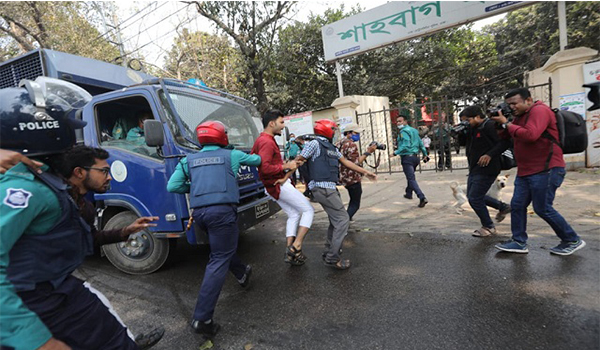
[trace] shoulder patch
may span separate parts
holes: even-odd
[[[22,189],[8,188],[6,193],[6,197],[4,198],[3,203],[15,209],[28,207],[28,200],[32,197],[32,193]]]

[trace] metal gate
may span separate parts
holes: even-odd
[[[459,123],[458,114],[467,106],[477,104],[486,109],[495,106],[502,101],[507,91],[485,92],[485,97],[456,99],[407,104],[392,109],[370,110],[365,113],[356,113],[357,123],[364,129],[359,142],[359,148],[362,154],[373,140],[388,147],[386,151],[377,151],[375,158],[368,159],[365,163],[377,173],[385,172],[390,173],[402,172],[399,156],[392,156],[397,147],[398,130],[396,124],[396,118],[401,115],[408,117],[411,126],[417,129],[421,138],[428,136],[431,142],[428,152],[431,160],[427,163],[420,163],[417,171],[450,171],[468,168],[465,146],[466,141],[463,136],[455,135],[451,130],[453,125]],[[536,85],[528,87],[534,100],[540,100],[552,108],[552,84],[550,78],[548,83]]]

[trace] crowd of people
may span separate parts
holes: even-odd
[[[3,127],[0,158],[0,192],[5,196],[0,205],[0,284],[1,292],[0,339],[3,347],[19,349],[134,349],[151,347],[160,340],[164,331],[159,328],[135,337],[130,333],[102,294],[71,274],[99,245],[126,240],[133,233],[152,227],[156,217],[142,217],[123,229],[100,231],[94,228],[93,208],[85,196],[88,192],[104,193],[108,190],[111,178],[107,151],[86,146],[73,147],[75,130],[83,127],[84,123],[73,118],[73,113],[49,106],[35,106],[36,100],[23,88],[0,89],[0,105]],[[354,123],[343,126],[341,142],[333,143],[338,126],[332,119],[316,120],[313,136],[294,137],[283,158],[275,139],[285,128],[282,111],[270,110],[262,114],[263,131],[256,140],[250,154],[230,148],[226,128],[221,122],[205,121],[196,127],[196,136],[203,149],[180,160],[166,187],[172,193],[189,193],[193,219],[207,234],[211,250],[191,322],[192,330],[208,338],[214,337],[221,327],[212,317],[228,271],[234,275],[241,288],[248,287],[253,269],[236,255],[238,242],[237,207],[239,202],[238,171],[241,165],[256,166],[268,197],[277,202],[287,216],[284,263],[301,267],[308,258],[302,249],[314,219],[314,208],[306,196],[295,187],[292,177],[298,169],[313,199],[324,209],[329,221],[322,258],[323,265],[339,270],[351,268],[351,261],[342,257],[342,247],[351,221],[360,207],[363,176],[376,181],[377,175],[362,167],[364,160],[376,151],[376,145],[370,144],[362,155],[357,146],[363,128]],[[534,102],[526,89],[517,89],[506,94],[506,102],[513,111],[514,119],[509,121],[501,112],[490,119],[476,106],[466,108],[460,114],[470,125],[466,130],[469,171],[467,197],[482,226],[473,235],[486,238],[497,233],[487,207],[495,208],[504,215],[511,215],[512,240],[496,245],[499,250],[515,253],[527,253],[527,206],[532,203],[535,212],[552,227],[561,242],[549,252],[559,255],[569,255],[585,246],[585,242],[553,207],[554,196],[565,176],[565,164],[561,147],[541,136],[544,131],[557,138],[558,129],[551,110],[541,102]],[[408,199],[419,198],[418,207],[424,208],[428,201],[415,176],[416,166],[429,160],[428,149],[406,116],[397,118],[398,147],[393,154],[400,157],[407,184],[403,196]],[[35,113],[47,113],[65,128],[65,140],[60,144],[37,149],[15,140],[16,134],[3,133],[13,125],[36,120]],[[500,154],[513,144],[517,165],[514,194],[510,205],[489,198],[486,193],[500,172]],[[350,201],[346,209],[337,188],[339,182],[347,189]],[[6,101],[16,101],[28,108],[6,108]],[[141,124],[136,136],[143,137]]]

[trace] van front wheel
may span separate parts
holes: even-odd
[[[147,229],[131,235],[127,241],[102,246],[109,261],[118,269],[128,274],[139,275],[149,274],[159,269],[165,262],[169,254],[169,239],[158,239]],[[123,228],[134,222],[138,218],[137,215],[129,211],[125,211],[114,215],[103,228],[107,230]]]

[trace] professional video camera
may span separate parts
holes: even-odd
[[[499,116],[499,112],[502,112],[503,116],[510,120],[511,121],[513,117],[512,116],[512,110],[508,104],[503,102],[496,107],[494,108],[488,108],[487,112],[491,118],[492,117]]]
[[[381,150],[386,150],[387,148],[388,147],[384,144],[379,143],[376,141],[372,141],[369,145],[369,147],[376,145],[376,149]]]
[[[466,120],[465,120],[455,125],[451,128],[451,133],[454,134],[458,134],[462,132],[467,129],[470,125],[468,121]]]

